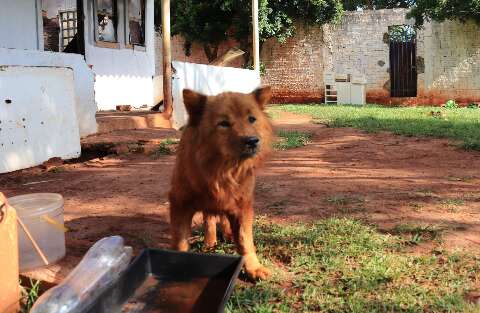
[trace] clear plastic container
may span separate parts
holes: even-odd
[[[64,208],[64,201],[62,196],[58,194],[48,193],[37,193],[13,197],[8,199],[10,205],[16,209],[18,215],[21,219],[38,245],[45,255],[50,264],[55,262],[64,257],[66,252],[65,243],[64,220],[63,216]],[[31,270],[45,265],[41,258],[36,251],[32,243],[23,230],[22,227],[18,226],[19,252],[20,272]]]

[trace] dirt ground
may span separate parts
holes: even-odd
[[[256,212],[278,222],[305,221],[309,222],[333,216],[355,217],[378,226],[381,231],[389,231],[400,225],[415,224],[442,230],[442,242],[430,242],[417,246],[416,252],[439,244],[451,249],[464,248],[480,251],[480,153],[462,151],[445,140],[399,137],[387,133],[369,134],[355,129],[335,128],[311,124],[308,118],[285,113],[275,122],[276,128],[304,130],[313,134],[312,143],[302,148],[276,152],[259,174],[256,192]],[[0,190],[8,196],[38,192],[61,193],[65,199],[65,220],[69,231],[66,235],[68,256],[61,264],[75,264],[91,245],[104,236],[121,235],[137,252],[144,247],[166,247],[168,240],[168,208],[167,195],[174,156],[170,155],[153,156],[145,153],[128,153],[97,158],[91,152],[81,160],[47,171],[39,167],[0,176]],[[128,136],[164,138],[179,135],[171,131],[155,129],[109,134],[111,140]],[[103,138],[88,138],[85,143],[109,141]]]

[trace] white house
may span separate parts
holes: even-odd
[[[80,154],[80,138],[97,133],[96,112],[100,110],[115,110],[117,105],[130,105],[134,107],[149,107],[156,104],[154,83],[162,80],[155,78],[154,33],[154,0],[0,0],[0,173],[38,165],[52,157],[73,158]],[[161,84],[156,89],[162,89]]]
[[[74,72],[76,106],[76,110],[81,136],[85,136],[96,132],[95,114],[96,110],[114,110],[117,105],[131,105],[135,107],[149,107],[157,103],[154,97],[154,81],[161,81],[155,78],[154,24],[154,0],[0,0],[0,66],[43,66],[72,68]]]

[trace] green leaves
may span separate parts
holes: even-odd
[[[251,9],[251,0],[201,0],[176,0],[171,2],[172,35],[181,35],[185,40],[185,53],[189,55],[192,44],[197,43],[203,46],[210,62],[217,57],[218,47],[220,43],[230,38],[236,39],[239,43],[241,49],[247,52],[245,55],[247,63],[250,57],[252,24]],[[263,42],[270,38],[274,38],[283,43],[294,34],[295,29],[294,22],[299,21],[320,25],[330,22],[339,20],[343,12],[342,0],[259,0],[259,23],[260,41]],[[155,22],[158,28],[161,24],[160,1],[156,0]]]
[[[443,21],[448,19],[453,20],[458,20],[463,22],[470,19],[480,22],[480,0],[417,0],[411,11],[407,16],[411,18],[415,18],[417,27],[421,26],[426,22],[432,20],[439,21]]]

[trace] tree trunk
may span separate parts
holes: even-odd
[[[212,62],[210,62],[210,65],[219,66],[226,66],[233,62],[236,59],[244,54],[245,52],[240,49],[236,47],[232,47],[234,48],[230,48],[226,53],[217,58]]]
[[[219,46],[219,44],[213,44],[215,45],[208,44],[204,44],[203,47],[204,47],[204,51],[207,57],[209,63],[213,62],[217,58]]]

